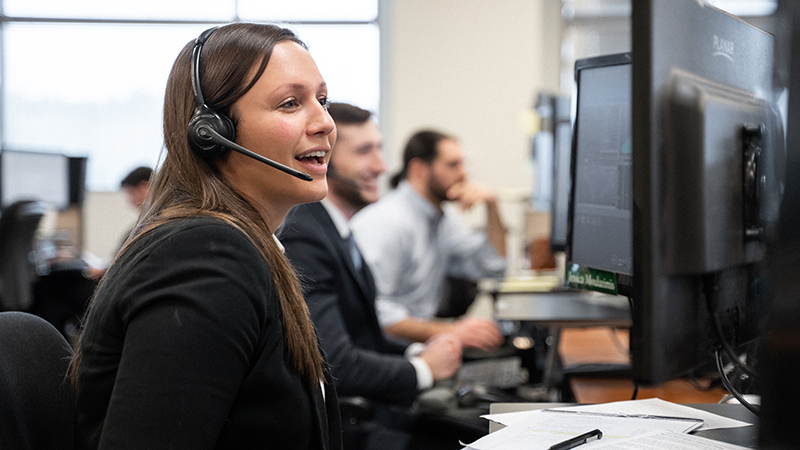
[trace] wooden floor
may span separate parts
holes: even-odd
[[[566,366],[591,363],[623,364],[629,362],[628,347],[628,331],[605,328],[587,328],[583,329],[566,329],[562,331],[559,352],[562,362]],[[682,379],[670,381],[660,386],[640,387],[636,399],[657,398],[677,403],[718,403],[728,392],[719,388],[708,389],[709,380],[691,380]],[[574,377],[570,377],[570,386],[578,403],[597,403],[630,400],[634,391],[634,382],[629,379],[611,379],[591,377]]]

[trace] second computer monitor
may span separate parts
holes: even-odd
[[[631,106],[631,54],[625,53],[584,59],[576,61],[577,100],[573,140],[571,201],[569,215],[568,260],[568,282],[573,286],[613,293],[624,293],[630,287],[633,270]]]

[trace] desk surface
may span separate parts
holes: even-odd
[[[707,438],[755,449],[757,445],[757,426],[742,427],[699,431],[692,434]],[[749,423],[757,424],[757,417],[743,406],[736,404],[686,404],[688,406]],[[493,414],[543,409],[575,405],[567,403],[495,403],[490,406],[490,413]],[[494,422],[490,422],[490,433],[504,427]]]
[[[571,327],[606,326],[624,328],[631,327],[630,309],[627,298],[586,292],[548,292],[546,293],[499,293],[495,295],[495,318],[502,320],[523,320],[537,323],[544,326]]]

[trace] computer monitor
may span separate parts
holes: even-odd
[[[553,107],[554,94],[547,92],[539,92],[536,96],[534,107],[537,116],[539,129],[534,134],[532,138],[532,159],[535,165],[533,192],[531,198],[531,206],[534,211],[550,211],[553,200],[553,169],[554,146]]]
[[[630,295],[633,281],[632,187],[631,106],[631,53],[624,53],[581,59],[575,63],[576,107],[573,141],[567,260],[567,282],[570,286],[615,294]]]
[[[64,209],[68,207],[70,202],[70,165],[69,158],[63,154],[2,150],[0,154],[0,207],[4,208],[17,201],[24,200],[30,200],[41,201],[59,209]]]
[[[534,209],[550,212],[550,251],[555,252],[564,252],[567,244],[568,214],[572,140],[571,105],[569,96],[544,92],[539,92],[536,99],[535,108],[540,120],[540,128],[533,138],[533,155],[537,165],[536,180],[532,201]]]
[[[85,184],[88,161],[88,157],[74,156],[69,156],[69,203],[75,205],[80,205],[84,202],[86,194],[86,189]]]
[[[551,216],[551,232],[550,236],[551,250],[555,252],[562,252],[566,250],[568,233],[568,213],[571,178],[572,129],[571,116],[571,105],[569,97],[558,95],[551,98],[552,108],[553,158],[552,177],[552,201],[550,210]]]
[[[786,144],[787,152],[785,190],[778,225],[777,237],[769,253],[769,296],[767,316],[762,334],[759,358],[759,373],[762,377],[761,402],[758,448],[764,450],[792,448],[797,445],[796,419],[800,410],[800,386],[797,382],[797,375],[800,370],[800,294],[800,216],[797,212],[800,201],[800,118],[800,69],[800,4],[794,0],[786,0],[779,3],[778,18],[781,24],[776,35],[780,37],[776,71],[777,82],[788,87],[789,92],[786,122]]]
[[[765,277],[766,246],[774,230],[781,196],[783,133],[773,94],[773,37],[738,18],[698,0],[636,0],[632,8],[633,90],[633,269],[634,283],[631,342],[634,376],[642,383],[658,383],[683,375],[713,360],[716,349],[733,349],[757,336],[766,292]]]

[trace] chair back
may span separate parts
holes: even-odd
[[[4,209],[0,218],[0,311],[27,311],[32,302],[32,286],[35,274],[35,265],[30,256],[34,248],[33,241],[36,230],[41,219],[45,212],[43,204],[35,201],[18,201]]]
[[[73,350],[58,330],[45,320],[26,312],[0,312],[0,449],[50,449],[57,450],[73,448],[75,414],[75,404],[69,382],[66,375]]]

